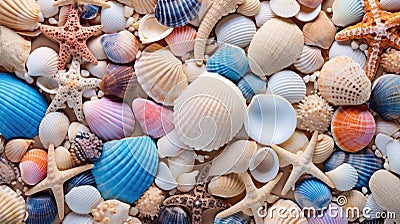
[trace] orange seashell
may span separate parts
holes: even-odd
[[[332,135],[337,146],[343,150],[349,152],[356,152],[361,150],[368,145],[371,141],[374,135],[376,126],[375,121],[373,116],[365,105],[351,107],[347,106],[339,107],[336,111],[333,117],[331,124],[331,129]]]
[[[189,52],[193,51],[195,42],[195,40],[197,33],[195,29],[190,26],[186,25],[186,26],[179,27],[174,29],[172,33],[165,38],[165,40],[169,46],[172,53],[176,56],[183,56]]]
[[[30,185],[34,185],[38,183],[42,180],[47,176],[47,160],[48,156],[46,151],[39,149],[33,149],[31,150],[30,150],[23,156],[19,165],[22,180],[26,183]]]

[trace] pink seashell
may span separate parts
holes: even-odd
[[[132,111],[127,104],[119,102],[113,101],[107,98],[103,98],[99,100],[94,100],[85,102],[83,106],[83,110],[87,121],[90,128],[95,134],[104,140],[108,141],[110,140],[121,139],[125,137],[129,136],[133,133],[135,125],[135,118]]]
[[[149,100],[144,99],[140,98],[136,98],[132,103],[132,108],[136,118],[140,124],[141,127],[144,132],[154,138],[159,138],[167,134],[174,129],[173,120],[173,111],[170,110]]]
[[[44,179],[47,175],[47,160],[48,156],[46,151],[39,149],[33,149],[29,151],[23,156],[19,165],[22,180],[27,184],[31,185],[35,185]]]
[[[165,38],[165,40],[169,46],[172,53],[176,56],[182,56],[188,53],[189,52],[193,51],[194,47],[195,40],[197,33],[195,29],[190,26],[186,25],[181,27],[175,28],[171,34]]]
[[[304,6],[308,7],[309,8],[315,8],[319,6],[322,2],[322,0],[298,0],[298,2]]]

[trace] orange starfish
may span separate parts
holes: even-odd
[[[371,81],[374,77],[378,68],[381,52],[385,49],[391,47],[400,49],[400,37],[396,30],[400,25],[400,12],[392,13],[383,10],[382,11],[378,0],[365,0],[365,6],[364,8],[366,12],[362,22],[347,28],[336,34],[336,41],[343,41],[357,39],[362,39],[369,45],[367,62],[366,67],[366,75]]]
[[[97,60],[88,48],[86,44],[86,40],[90,37],[100,32],[103,27],[102,25],[93,26],[89,27],[82,27],[80,24],[80,19],[77,5],[71,6],[66,24],[62,27],[56,27],[44,25],[40,25],[40,30],[49,37],[58,41],[60,45],[58,69],[63,70],[67,62],[71,59],[72,53],[75,53],[85,59],[94,64],[97,64]]]

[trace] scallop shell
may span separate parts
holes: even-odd
[[[175,223],[185,224],[189,224],[191,223],[191,219],[189,215],[183,209],[179,207],[162,207],[160,211],[160,214],[157,219],[155,223],[156,224]]]
[[[295,68],[301,72],[307,74],[313,73],[314,72],[320,69],[323,65],[325,61],[322,55],[321,49],[316,47],[312,47],[305,45],[302,53],[295,63],[294,64]]]
[[[33,149],[31,150],[30,150],[23,156],[19,165],[22,180],[27,184],[31,185],[35,185],[45,178],[47,175],[47,158],[48,160],[47,152],[43,150],[39,149]]]
[[[82,224],[93,224],[93,217],[89,215],[85,215],[79,214],[72,212],[70,212],[64,219],[62,223],[63,224],[75,224],[77,223]]]
[[[265,94],[267,90],[266,85],[266,81],[257,76],[250,72],[248,72],[240,79],[237,85],[239,89],[248,103],[250,102],[254,95],[259,94]]]
[[[265,23],[273,18],[276,18],[277,16],[272,10],[270,6],[270,2],[268,1],[262,1],[260,4],[260,9],[259,13],[255,15],[255,19],[257,27],[260,27]]]
[[[165,40],[169,46],[170,49],[173,54],[178,57],[183,56],[190,52],[194,49],[195,40],[197,33],[196,29],[195,29],[190,26],[186,25],[186,26],[179,27],[174,29],[171,34],[168,35],[165,39]]]
[[[180,175],[184,173],[191,172],[193,169],[195,163],[196,153],[192,150],[185,150],[181,152],[180,152],[177,156],[168,158],[168,166],[174,179],[177,179]]]
[[[275,14],[281,17],[285,18],[289,18],[295,16],[300,10],[300,4],[295,0],[271,0],[270,3],[271,8]]]
[[[330,157],[334,150],[334,141],[332,137],[328,135],[323,134],[319,134],[317,140],[316,145],[314,151],[313,158],[313,162],[317,164],[320,163],[322,163]]]
[[[358,180],[358,173],[356,169],[349,164],[348,163],[344,163],[333,170],[332,170],[326,173],[326,174],[332,181],[335,185],[335,188],[341,191],[347,191],[352,189],[357,184]]]
[[[111,140],[120,139],[129,136],[133,133],[135,126],[135,119],[132,111],[128,105],[124,103],[113,101],[107,98],[103,98],[99,100],[88,101],[84,103],[83,107],[83,111],[85,115],[86,120],[90,128],[95,134],[101,138],[106,141]]]
[[[40,0],[36,1],[39,3],[41,13],[42,13],[44,18],[48,18],[54,16],[58,14],[59,10],[58,6],[55,6],[53,5],[54,1],[52,0]]]
[[[315,178],[308,178],[310,179],[305,179],[300,182],[296,188],[294,192],[294,197],[297,203],[303,208],[307,207],[311,207],[318,210],[325,208],[329,205],[332,197],[332,193],[327,185]]]
[[[242,4],[238,7],[237,12],[242,14],[246,16],[253,16],[257,15],[260,11],[261,7],[260,0],[244,0]]]
[[[334,105],[357,105],[365,103],[368,100],[371,93],[371,83],[358,63],[356,63],[350,58],[346,56],[340,56],[332,59],[325,63],[318,78],[318,87],[323,98]]]
[[[365,206],[365,208],[368,208],[369,212],[368,214],[365,214],[366,219],[378,219],[381,213],[382,214],[386,210],[379,205],[378,205],[374,198],[373,194],[370,194],[367,199]]]
[[[289,224],[293,223],[300,224],[307,224],[307,219],[302,215],[302,211],[301,209],[297,204],[290,200],[281,199],[276,202],[270,207],[268,209],[267,215],[265,218],[264,222],[265,224],[269,223],[284,224]],[[278,211],[281,210],[280,212]],[[294,214],[296,215],[291,215]]]
[[[86,171],[72,178],[66,182],[64,190],[65,190],[65,193],[68,193],[72,188],[85,185],[86,186],[90,185],[91,186],[96,187],[96,183],[94,177],[91,172],[92,171]]]
[[[400,11],[400,5],[398,0],[380,0],[380,6],[383,10],[387,11],[396,12]]]
[[[155,16],[160,23],[165,26],[174,28],[186,25],[196,17],[200,9],[201,5],[201,0],[158,0],[155,9]]]
[[[357,48],[358,49],[354,49],[351,47],[351,43],[350,41],[346,41],[340,42],[334,41],[329,50],[329,58],[330,60],[336,57],[341,56],[347,56],[354,60],[353,61],[357,63],[364,69],[366,66],[366,57],[365,53]]]
[[[100,36],[94,37],[87,41],[87,45],[89,50],[90,50],[97,60],[103,60],[107,59],[107,55],[106,54],[103,46],[101,41],[102,39],[106,34]],[[91,64],[90,62],[89,64]]]
[[[332,9],[333,14],[332,17],[332,21],[335,25],[345,27],[351,24],[361,21],[364,15],[363,6],[363,4],[361,0],[336,0],[333,2]]]
[[[77,122],[72,122],[69,127],[68,130],[68,138],[71,143],[75,138],[77,134],[77,133],[82,132],[90,132],[89,128],[81,123]]]
[[[22,196],[18,196],[18,194],[9,187],[5,185],[0,185],[0,200],[2,205],[0,208],[0,223],[14,224],[18,224],[22,222],[24,219],[26,215],[26,207],[24,198]]]
[[[84,186],[80,186],[72,188],[65,196],[65,200],[69,208],[74,212],[80,214],[89,214],[97,205],[103,201],[103,199],[100,194],[100,193],[95,187],[88,185],[82,185]]]
[[[26,64],[28,72],[29,75],[34,76],[51,76],[56,74],[58,70],[58,54],[53,49],[46,47],[40,47],[31,52],[31,53],[28,58]]]
[[[140,14],[150,14],[154,12],[156,4],[157,4],[157,0],[135,0],[130,2],[132,2],[132,5],[135,11]]]
[[[254,36],[249,46],[248,53],[249,64],[252,71],[260,77],[268,76],[279,71],[295,62],[300,56],[302,52],[304,44],[304,39],[301,31],[291,20],[274,18],[265,23],[257,32]]]
[[[231,173],[226,175],[215,177],[213,178],[208,185],[208,192],[213,195],[225,198],[235,197],[235,196],[239,195],[245,191],[245,186],[239,174],[235,173]]]
[[[317,215],[311,215],[311,217],[308,217],[307,222],[308,220],[308,224],[328,224],[326,223],[333,224],[348,224],[349,220],[347,219],[346,215],[337,215],[340,214],[346,214],[346,211],[345,211],[340,207],[336,204],[332,203],[330,204],[329,204],[328,208],[323,210],[321,215],[321,212]]]
[[[320,47],[324,49],[329,49],[329,48],[335,39],[336,29],[334,25],[325,13],[325,12],[322,11],[314,21],[305,24],[303,28],[303,32],[305,41],[305,44]]]
[[[105,74],[108,63],[105,61],[98,61],[98,63],[99,64],[95,65],[91,63],[86,64],[86,68],[89,72],[89,73],[98,78],[102,79]]]
[[[177,187],[179,185],[178,184],[172,174],[170,169],[169,168],[164,162],[160,162],[158,166],[158,168],[156,176],[154,181],[157,186],[163,190],[167,190],[165,191],[171,190]]]
[[[231,223],[240,224],[246,224],[250,223],[250,217],[246,215],[241,212],[239,212],[232,215],[222,218],[215,218],[214,223],[215,224],[233,224]]]
[[[92,210],[93,220],[94,220],[93,224],[112,223],[131,223],[131,222],[125,222],[129,217],[129,210],[130,206],[127,204],[117,200],[108,200],[99,204],[96,208]],[[137,223],[132,221],[132,224],[137,224]],[[140,222],[138,223],[140,224],[142,223]]]
[[[279,160],[277,155],[274,150],[268,147],[264,147],[255,152],[255,153],[250,161],[249,168],[251,174],[253,178],[259,182],[264,183],[268,182],[275,178],[277,176],[279,169]]]
[[[75,164],[72,158],[68,149],[64,147],[60,146],[55,149],[55,159],[57,167],[60,170],[67,170],[72,168],[76,165]]]
[[[126,30],[116,33],[105,35],[103,35],[101,39],[101,43],[103,46],[105,53],[110,60],[116,63],[129,63],[136,59],[136,55],[139,49],[139,42],[133,34]]]
[[[400,143],[398,140],[394,140],[390,142],[389,142],[386,148],[387,152],[387,156],[389,165],[391,171],[397,174],[400,174]]]
[[[23,139],[12,139],[6,144],[4,149],[6,157],[12,162],[19,162],[28,149],[31,144],[35,142],[33,140]]]
[[[113,64],[109,64],[106,69],[105,73],[100,84],[100,88],[106,96],[114,96],[123,99],[127,96],[132,96],[135,91],[137,87],[137,80],[132,66],[125,66]]]
[[[315,8],[311,8],[301,5],[300,6],[300,10],[295,16],[295,18],[303,22],[309,22],[313,20],[318,17],[318,16],[321,11],[322,5],[317,5],[319,6]]]
[[[34,0],[5,0],[0,2],[0,25],[6,26],[14,30],[21,31],[33,31],[36,27],[39,20],[39,15],[40,11],[38,6]]]
[[[18,179],[20,175],[19,172],[18,168],[12,163],[4,158],[3,159],[0,155],[0,184],[8,184],[8,185],[12,184],[12,182]]]
[[[100,20],[102,25],[103,25],[103,31],[106,33],[117,33],[124,30],[126,25],[127,20],[124,16],[124,5],[114,1],[107,1],[110,6],[109,8],[102,8]]]
[[[253,37],[256,33],[256,27],[253,21],[247,17],[237,14],[232,14],[220,20],[216,26],[215,31],[216,36],[218,43],[222,44],[227,43],[243,48],[249,45]],[[255,0],[258,1],[260,0]]]
[[[38,194],[32,195],[27,198],[26,204],[26,208],[28,215],[28,217],[26,221],[27,224],[34,224],[38,223],[45,224],[51,224],[55,221],[57,213],[57,208],[56,203],[52,195],[51,195],[47,193],[42,193]]]
[[[141,57],[136,62],[134,66],[138,82],[146,93],[157,102],[167,106],[173,105],[176,98],[181,95],[188,85],[187,79],[182,68],[182,62],[175,57],[169,50],[157,44],[153,44],[143,50]]]
[[[348,211],[348,209],[351,209],[356,208],[360,211],[362,211],[364,208],[366,204],[367,198],[360,191],[352,190],[351,191],[343,192],[338,198],[342,197],[341,196],[345,198],[347,203],[343,205],[342,206],[343,210]],[[349,213],[348,216],[349,221],[353,222],[359,218],[363,217],[362,212],[361,214]]]
[[[296,73],[292,71],[288,70],[283,70],[271,76],[268,81],[267,92],[269,94],[273,94],[281,96],[287,100],[291,103],[295,103],[301,101],[304,97],[306,93],[306,87],[304,82],[302,78]]]
[[[174,107],[174,124],[179,134],[181,141],[196,150],[211,151],[217,149],[231,140],[239,131],[242,127],[246,108],[245,100],[240,91],[233,83],[218,74],[208,73],[204,73],[199,77],[175,100]]]
[[[70,12],[70,6],[68,5],[64,5],[66,6],[62,6],[59,11],[59,15],[58,26],[64,26],[68,18],[68,16]]]
[[[164,26],[158,22],[154,15],[155,14],[146,14],[140,21],[138,31],[139,37],[142,43],[142,44],[146,44],[158,41],[165,38],[173,32],[173,28],[171,28]]]
[[[39,128],[39,137],[42,144],[45,148],[48,148],[50,144],[52,144],[56,147],[60,145],[64,140],[64,139],[68,132],[69,126],[70,125],[68,117],[63,113],[59,112],[53,112],[46,115],[41,122]]]
[[[374,84],[372,88],[371,96],[368,103],[369,108],[370,108],[379,114],[381,118],[387,120],[396,119],[400,117],[400,89],[399,85],[400,81],[400,77],[396,75],[384,75],[375,80]]]
[[[307,137],[303,131],[296,129],[289,139],[278,145],[286,150],[295,153],[297,153],[297,151],[303,151],[306,147],[308,145],[309,141]],[[280,168],[281,167],[284,167],[290,164],[287,160],[282,157],[281,158],[278,154]]]

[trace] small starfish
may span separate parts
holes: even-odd
[[[77,175],[89,169],[93,168],[94,164],[89,164],[62,171],[58,170],[55,159],[54,145],[50,144],[48,152],[47,177],[37,185],[25,192],[26,195],[31,195],[44,190],[49,189],[53,192],[54,197],[56,201],[58,212],[59,219],[63,221],[64,215],[64,193],[63,186],[64,182]]]
[[[396,29],[400,27],[400,12],[392,13],[381,10],[379,0],[365,0],[365,5],[364,9],[366,12],[362,22],[347,28],[336,34],[336,41],[343,41],[357,39],[362,39],[369,45],[367,62],[366,67],[366,76],[372,81],[379,66],[380,56],[383,50],[390,47],[400,49],[400,37]]]
[[[226,208],[231,205],[222,200],[214,198],[213,196],[207,193],[206,188],[206,181],[208,177],[208,173],[211,165],[206,165],[201,172],[195,188],[190,194],[185,194],[172,196],[166,199],[163,203],[167,206],[172,205],[178,206],[182,206],[192,211],[192,224],[198,224],[202,223],[202,213],[206,210],[216,208]]]
[[[259,189],[256,188],[250,176],[247,171],[243,173],[242,172],[241,177],[246,188],[246,196],[239,202],[230,208],[217,214],[216,218],[223,218],[234,214],[241,211],[244,211],[249,208],[251,209],[255,220],[256,224],[260,224],[264,223],[262,218],[259,213],[259,209],[263,207],[267,201],[271,203],[279,197],[271,194],[271,192],[277,184],[282,177],[282,173],[279,173],[275,178]]]
[[[84,4],[89,4],[99,6],[107,8],[111,7],[110,6],[106,1],[102,0],[54,0],[53,6],[73,5],[75,4],[79,5]]]
[[[86,40],[90,37],[101,31],[104,25],[100,25],[88,27],[82,27],[80,24],[80,19],[77,5],[71,5],[67,21],[65,25],[61,27],[56,27],[52,26],[42,25],[40,27],[41,32],[49,37],[58,41],[60,45],[58,69],[62,70],[70,59],[73,52],[85,59],[94,64],[97,64],[97,60],[93,54],[91,53],[86,44]]]
[[[78,57],[74,57],[71,66],[67,72],[58,71],[55,75],[50,76],[59,83],[59,87],[56,94],[46,112],[46,113],[53,112],[63,107],[63,103],[67,102],[69,107],[73,108],[78,121],[82,121],[84,117],[82,110],[82,95],[84,91],[98,87],[101,81],[100,79],[94,78],[82,78],[80,74],[80,67],[81,59]]]
[[[334,188],[335,186],[333,182],[316,166],[313,164],[312,159],[318,136],[318,132],[316,130],[312,136],[311,140],[304,151],[298,151],[297,154],[288,151],[276,145],[271,145],[272,149],[276,152],[282,157],[286,159],[289,163],[293,165],[293,168],[287,181],[282,191],[282,195],[286,195],[291,188],[295,185],[296,181],[300,178],[302,174],[307,173],[312,175],[319,179],[328,185],[329,187]]]

